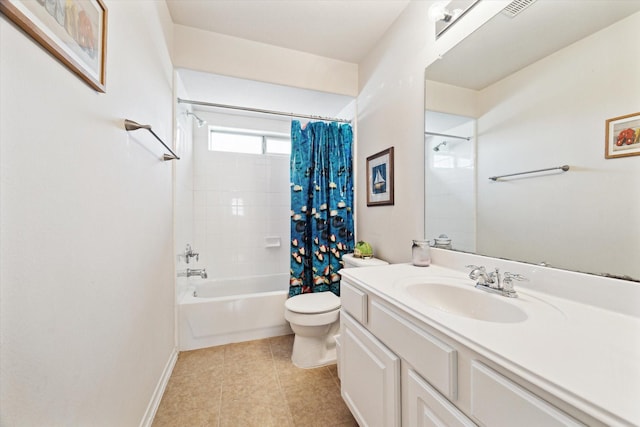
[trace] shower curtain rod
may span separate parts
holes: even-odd
[[[471,139],[471,137],[465,137],[453,135],[438,133],[425,131],[425,135],[436,136],[440,136],[452,138],[463,139],[467,140],[467,141]]]
[[[177,98],[178,103],[182,103],[200,106],[240,110],[245,111],[276,115],[286,116],[300,118],[324,121],[330,121],[344,123],[351,123],[351,120],[318,116],[283,112],[271,110],[253,108],[205,102],[200,101],[186,100],[179,98]]]

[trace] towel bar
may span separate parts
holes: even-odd
[[[178,160],[181,158],[175,154],[153,131],[150,125],[143,125],[128,119],[124,119],[125,130],[130,131],[141,129],[145,129],[149,131],[171,154],[163,154],[163,161],[174,160]]]
[[[549,168],[529,171],[504,175],[489,177],[490,180],[497,181],[498,179],[508,177],[520,175],[541,172],[555,170],[561,170],[564,172],[568,171],[570,168],[567,164],[562,166]]]

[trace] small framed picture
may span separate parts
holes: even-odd
[[[37,0],[0,0],[0,11],[61,62],[69,69],[96,91],[105,93],[106,89],[106,52],[107,30],[107,9],[102,0]]]
[[[368,157],[367,160],[367,206],[394,205],[394,146],[385,150]]]
[[[640,155],[640,113],[636,113],[613,118],[606,121],[605,158],[609,159],[614,158]]]

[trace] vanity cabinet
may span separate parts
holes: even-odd
[[[533,427],[578,426],[585,425],[556,406],[567,407],[558,399],[548,401],[551,396],[540,397],[530,390],[517,377],[439,331],[420,321],[392,303],[343,279],[341,285],[341,393],[360,426],[478,426],[495,427],[506,426]]]

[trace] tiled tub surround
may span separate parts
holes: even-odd
[[[194,147],[195,156],[194,197],[194,241],[192,246],[200,251],[200,260],[196,268],[206,267],[210,278],[219,278],[288,273],[289,267],[290,211],[289,156],[271,155],[254,155],[208,151],[202,142]]]
[[[636,283],[467,254],[434,249],[432,266],[424,268],[403,264],[343,271],[344,279],[455,341],[499,367],[522,379],[543,394],[551,395],[604,425],[615,426],[640,425],[640,314],[640,285]],[[512,302],[527,312],[528,317],[525,321],[513,323],[498,323],[476,320],[454,315],[423,304],[404,293],[397,283],[404,278],[448,277],[457,279],[470,287],[474,285],[465,268],[469,263],[521,274],[530,281],[514,283],[522,297]],[[554,309],[552,314],[526,302],[535,297]]]

